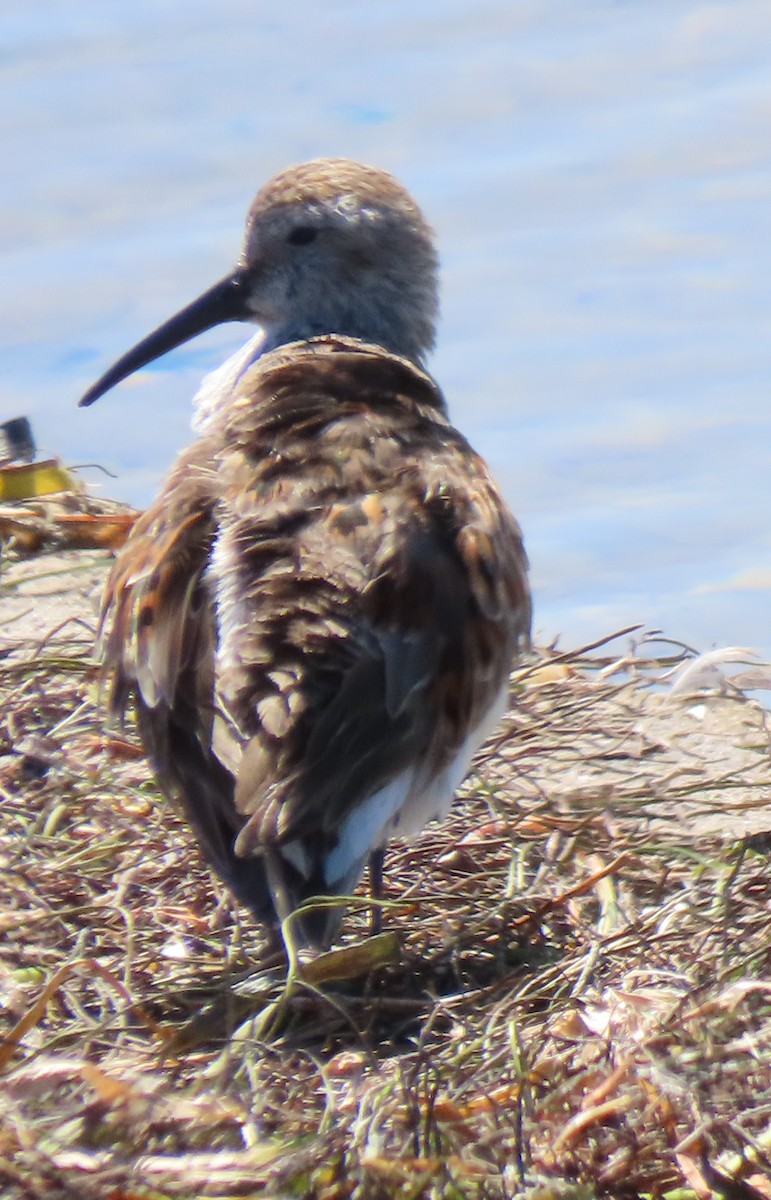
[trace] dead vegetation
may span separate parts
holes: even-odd
[[[2,576],[0,756],[0,929],[0,1194],[13,1200],[254,1196],[415,1200],[419,1197],[533,1198],[771,1196],[771,769],[767,713],[732,684],[691,697],[666,687],[672,663],[627,637],[567,658],[549,650],[516,679],[508,722],[482,757],[449,821],[389,856],[384,941],[366,947],[367,905],[352,907],[338,946],[351,949],[332,983],[286,978],[265,960],[260,930],[211,879],[185,826],[159,798],[133,734],[105,733],[95,707],[91,654],[95,599],[105,560],[81,554],[13,565]]]

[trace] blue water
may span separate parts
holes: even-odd
[[[437,230],[444,266],[443,321],[434,367],[456,421],[491,463],[525,529],[532,564],[538,634],[572,644],[639,620],[705,649],[714,644],[752,645],[770,655],[771,532],[768,519],[771,466],[771,6],[764,0],[691,3],[674,0],[466,0],[263,4],[248,0],[137,0],[129,6],[94,0],[40,0],[0,12],[2,322],[0,326],[0,417],[29,414],[42,447],[73,463],[99,462],[118,475],[110,482],[90,467],[83,476],[97,488],[139,504],[148,501],[174,454],[188,439],[189,401],[200,377],[246,336],[236,325],[212,333],[164,360],[87,411],[76,411],[75,399],[118,353],[228,270],[238,251],[244,215],[254,191],[276,168],[321,154],[347,155],[385,166],[406,180]]]

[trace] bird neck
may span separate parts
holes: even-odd
[[[319,336],[352,337],[381,347],[396,355],[406,358],[422,366],[433,344],[433,322],[430,317],[422,318],[419,310],[402,300],[401,304],[384,305],[380,297],[373,298],[363,291],[346,297],[334,296],[316,306],[313,315],[294,314],[291,319],[265,327],[261,353],[265,353],[292,342],[302,341]]]

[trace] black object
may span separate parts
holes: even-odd
[[[36,447],[30,423],[26,417],[17,417],[0,424],[0,461],[9,461],[32,462],[36,454]]]

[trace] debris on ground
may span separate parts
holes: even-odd
[[[117,549],[125,540],[138,514],[127,505],[91,495],[80,482],[75,469],[65,467],[59,458],[36,459],[37,448],[29,421],[25,416],[0,423],[0,548],[22,555],[37,554],[45,550],[66,549]]]
[[[349,910],[327,974],[288,983],[269,961],[262,930],[211,876],[186,825],[159,796],[133,728],[107,730],[98,711],[92,651],[99,593],[111,555],[94,549],[3,562],[0,640],[0,1022],[0,1192],[11,1200],[259,1196],[370,1200],[429,1197],[591,1200],[595,1197],[771,1198],[771,740],[766,709],[731,679],[732,655],[702,665],[722,672],[671,685],[689,666],[677,649],[631,632],[573,654],[546,647],[514,677],[509,715],[482,753],[449,819],[410,845],[395,844],[386,864],[385,948],[366,949],[370,910],[365,894]]]

